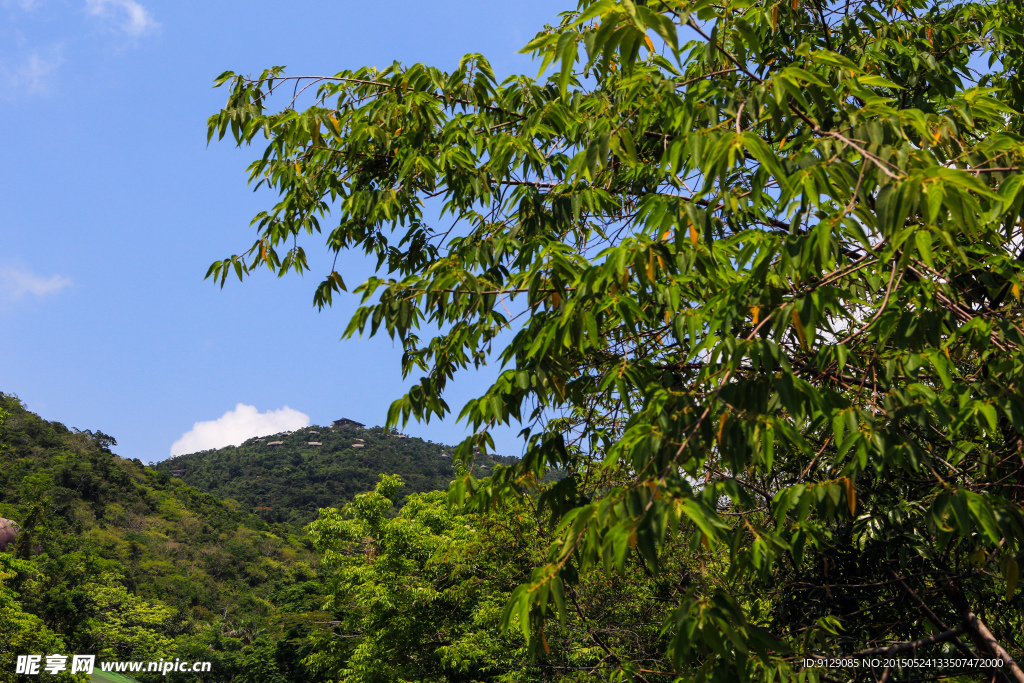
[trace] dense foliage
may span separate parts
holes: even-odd
[[[20,521],[22,531],[13,547],[0,554],[0,681],[12,680],[14,657],[19,654],[94,653],[101,661],[177,659],[212,662],[211,672],[194,677],[171,673],[170,680],[242,683],[333,680],[341,673],[350,681],[563,680],[566,671],[603,670],[604,647],[622,647],[643,661],[656,662],[664,650],[657,632],[678,581],[654,580],[637,564],[628,575],[609,580],[595,572],[572,597],[581,613],[546,636],[559,658],[537,661],[522,636],[500,632],[504,604],[543,554],[544,534],[528,506],[487,516],[453,511],[443,491],[405,494],[398,475],[379,475],[346,505],[322,510],[308,537],[291,535],[292,524],[272,525],[240,509],[237,500],[220,501],[169,474],[183,468],[224,486],[257,486],[260,471],[276,472],[318,431],[326,459],[310,469],[341,463],[345,468],[319,474],[362,481],[360,467],[395,467],[410,479],[430,482],[427,464],[445,463],[444,489],[453,475],[441,446],[372,430],[312,428],[264,440],[284,439],[284,445],[261,450],[256,439],[244,446],[183,456],[153,469],[111,454],[115,439],[99,432],[81,432],[39,419],[12,396],[2,396],[0,516]],[[278,488],[259,493],[289,520],[301,520],[306,512]],[[512,463],[514,459],[481,455],[474,466],[483,472],[499,462]],[[312,544],[325,561],[329,583],[308,549]],[[360,438],[366,450],[350,448]],[[607,628],[611,616],[619,626]]]
[[[318,509],[338,507],[351,500],[355,494],[373,489],[382,473],[400,475],[410,492],[445,490],[455,475],[451,458],[452,448],[376,428],[364,429],[313,426],[287,434],[283,433],[248,440],[241,445],[170,458],[155,466],[163,472],[178,472],[183,481],[214,496],[238,501],[244,509],[274,523],[305,524],[316,518]],[[477,474],[488,474],[496,463],[511,464],[515,460],[487,454],[479,456],[473,467]],[[267,445],[281,440],[281,445]],[[310,447],[310,442],[322,444]]]
[[[540,634],[541,651],[533,652],[522,634],[500,628],[506,604],[543,556],[550,536],[527,501],[485,514],[458,511],[449,505],[443,492],[411,495],[397,514],[391,514],[401,492],[399,478],[385,476],[373,492],[361,494],[340,510],[324,510],[308,530],[327,567],[335,573],[328,609],[344,616],[327,631],[314,632],[309,667],[346,683],[383,683],[392,681],[525,683],[536,681],[599,681],[625,670],[642,680],[665,680],[669,673],[660,670],[667,652],[661,626],[688,587],[697,586],[705,595],[714,576],[714,555],[701,547],[697,552],[675,552],[655,576],[640,562],[628,562],[622,575],[607,575],[596,569],[581,574],[566,589],[567,610],[561,621],[548,624]]]
[[[491,425],[523,422],[526,457],[483,482],[467,473],[452,488],[452,500],[472,512],[534,500],[551,533],[530,577],[512,592],[502,624],[518,630],[538,657],[547,652],[544,628],[571,612],[565,597],[593,570],[615,576],[640,561],[654,577],[678,560],[681,546],[715,553],[714,577],[676,597],[663,624],[664,670],[683,680],[768,680],[800,676],[806,658],[915,652],[999,659],[999,672],[924,667],[917,676],[1000,676],[1023,683],[1024,605],[1017,583],[1024,554],[1024,367],[1021,296],[1024,18],[1021,2],[674,0],[582,0],[526,46],[541,62],[541,76],[497,80],[484,57],[469,54],[452,73],[422,65],[365,68],[296,82],[277,66],[253,78],[226,73],[228,105],[209,120],[210,137],[232,133],[240,145],[269,140],[249,177],[281,193],[278,204],[255,217],[256,240],[247,251],[213,264],[208,275],[220,281],[264,266],[280,274],[306,270],[305,239],[323,229],[328,251],[358,249],[378,258],[378,274],[357,288],[363,299],[348,334],[386,332],[404,345],[403,371],[419,379],[392,407],[389,424],[447,413],[446,385],[461,369],[491,361],[505,368],[497,381],[460,413],[476,430],[456,453],[468,461],[474,444],[487,452]],[[341,273],[331,271],[313,294],[321,307],[346,286]],[[603,662],[623,676],[640,675],[628,652],[609,650]],[[529,484],[554,465],[570,476],[533,494]],[[847,674],[889,679],[898,671],[848,670]],[[298,97],[316,91],[314,103],[300,111]],[[441,203],[443,223],[424,211]]]
[[[16,521],[22,529],[13,547],[0,554],[0,681],[14,681],[14,657],[19,654],[92,653],[100,660],[154,660],[177,657],[212,662],[211,673],[198,675],[200,681],[315,680],[299,661],[306,655],[302,638],[311,630],[321,607],[323,590],[308,540],[267,523],[159,471],[111,454],[114,439],[99,432],[80,432],[37,417],[12,396],[0,394],[0,501],[0,516]],[[171,673],[171,679],[197,680]]]

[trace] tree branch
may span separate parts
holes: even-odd
[[[982,620],[971,609],[962,591],[953,581],[948,581],[947,586],[947,593],[960,614],[963,624],[975,645],[980,651],[990,653],[1001,660],[1004,665],[1001,670],[1006,677],[1015,683],[1024,683],[1024,672],[1009,654],[1001,645]]]
[[[903,578],[899,576],[890,568],[888,572],[900,587],[919,605],[926,616],[938,628],[944,631],[949,629],[946,625],[928,606],[919,595],[910,588],[905,582]],[[976,655],[967,648],[959,638],[954,636],[952,642],[960,652],[970,658],[976,658]]]

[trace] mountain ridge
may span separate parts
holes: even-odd
[[[315,519],[319,508],[339,507],[359,493],[372,490],[382,473],[400,475],[405,483],[404,494],[447,489],[456,472],[452,463],[454,447],[374,427],[362,428],[349,425],[341,427],[312,425],[298,430],[251,438],[239,445],[175,456],[153,466],[160,471],[177,476],[190,485],[219,498],[237,501],[243,509],[272,524],[302,525]],[[474,475],[487,476],[497,464],[510,464],[515,458],[478,452],[474,461]]]

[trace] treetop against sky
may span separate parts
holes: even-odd
[[[208,276],[221,284],[262,271],[305,274],[312,253],[376,256],[379,271],[361,282],[340,268],[322,272],[312,302],[326,308],[349,288],[363,296],[345,335],[388,336],[399,344],[411,389],[390,407],[392,425],[458,413],[476,430],[455,453],[469,461],[473,447],[492,449],[491,429],[522,424],[524,460],[484,480],[462,475],[452,487],[451,501],[479,511],[523,495],[550,466],[569,476],[541,490],[537,501],[554,528],[546,558],[509,601],[503,623],[545,649],[544,630],[570,610],[566,599],[582,570],[620,571],[637,556],[656,574],[679,535],[722,561],[710,584],[691,585],[667,630],[672,666],[725,681],[781,674],[806,654],[873,653],[884,642],[906,650],[936,643],[1000,660],[1013,680],[1024,680],[1009,650],[1020,651],[1019,566],[1024,551],[1021,284],[1022,10],[1013,3],[620,2],[584,0],[526,44],[542,75],[498,78],[483,54],[467,54],[453,71],[416,63],[347,70],[312,78],[273,67],[253,76],[222,73],[228,103],[209,120],[209,135],[257,147],[249,180],[279,193],[252,221],[253,237],[240,252],[212,264]],[[494,383],[463,406],[447,399],[459,374],[486,361],[503,367]],[[837,577],[866,591],[837,602],[831,588]],[[429,201],[443,203],[444,224],[426,212]]]

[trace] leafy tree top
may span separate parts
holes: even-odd
[[[496,360],[505,370],[488,390],[459,413],[477,431],[457,452],[464,460],[492,445],[486,430],[499,423],[523,423],[527,457],[483,482],[467,475],[453,485],[453,501],[482,507],[529,489],[527,483],[553,465],[571,473],[539,496],[555,527],[548,560],[510,601],[505,623],[532,637],[548,616],[564,612],[564,585],[583,566],[617,571],[637,555],[656,573],[667,536],[680,533],[725,555],[728,567],[714,591],[692,594],[666,628],[673,668],[682,675],[733,680],[790,671],[796,655],[867,651],[888,642],[917,647],[936,629],[945,644],[1001,658],[1017,681],[1024,677],[1007,648],[989,643],[978,611],[1011,616],[1024,541],[1022,436],[1021,213],[1024,16],[1020,3],[687,1],[583,0],[525,47],[540,60],[541,76],[497,80],[484,56],[468,54],[451,74],[423,65],[357,69],[318,79],[295,79],[276,66],[253,78],[224,73],[216,83],[231,85],[227,105],[209,120],[210,138],[231,132],[240,145],[268,139],[263,156],[249,167],[251,181],[280,192],[279,202],[253,220],[258,238],[247,251],[212,264],[208,276],[221,282],[264,266],[279,274],[306,270],[305,240],[321,231],[331,252],[358,248],[378,259],[378,273],[355,289],[364,299],[346,334],[387,332],[404,344],[403,370],[420,379],[390,408],[389,423],[446,414],[445,389],[458,370]],[[910,605],[881,626],[864,608],[892,587]],[[317,286],[313,303],[325,307],[347,284],[334,270]],[[836,570],[853,586],[877,586],[836,602],[832,590]],[[992,640],[1003,643],[1020,620],[1007,617]],[[296,95],[280,110],[267,104],[283,88]],[[440,223],[425,210],[432,198],[444,207]],[[308,88],[317,92],[313,106],[295,108]],[[753,596],[769,587],[773,596],[767,609]]]

